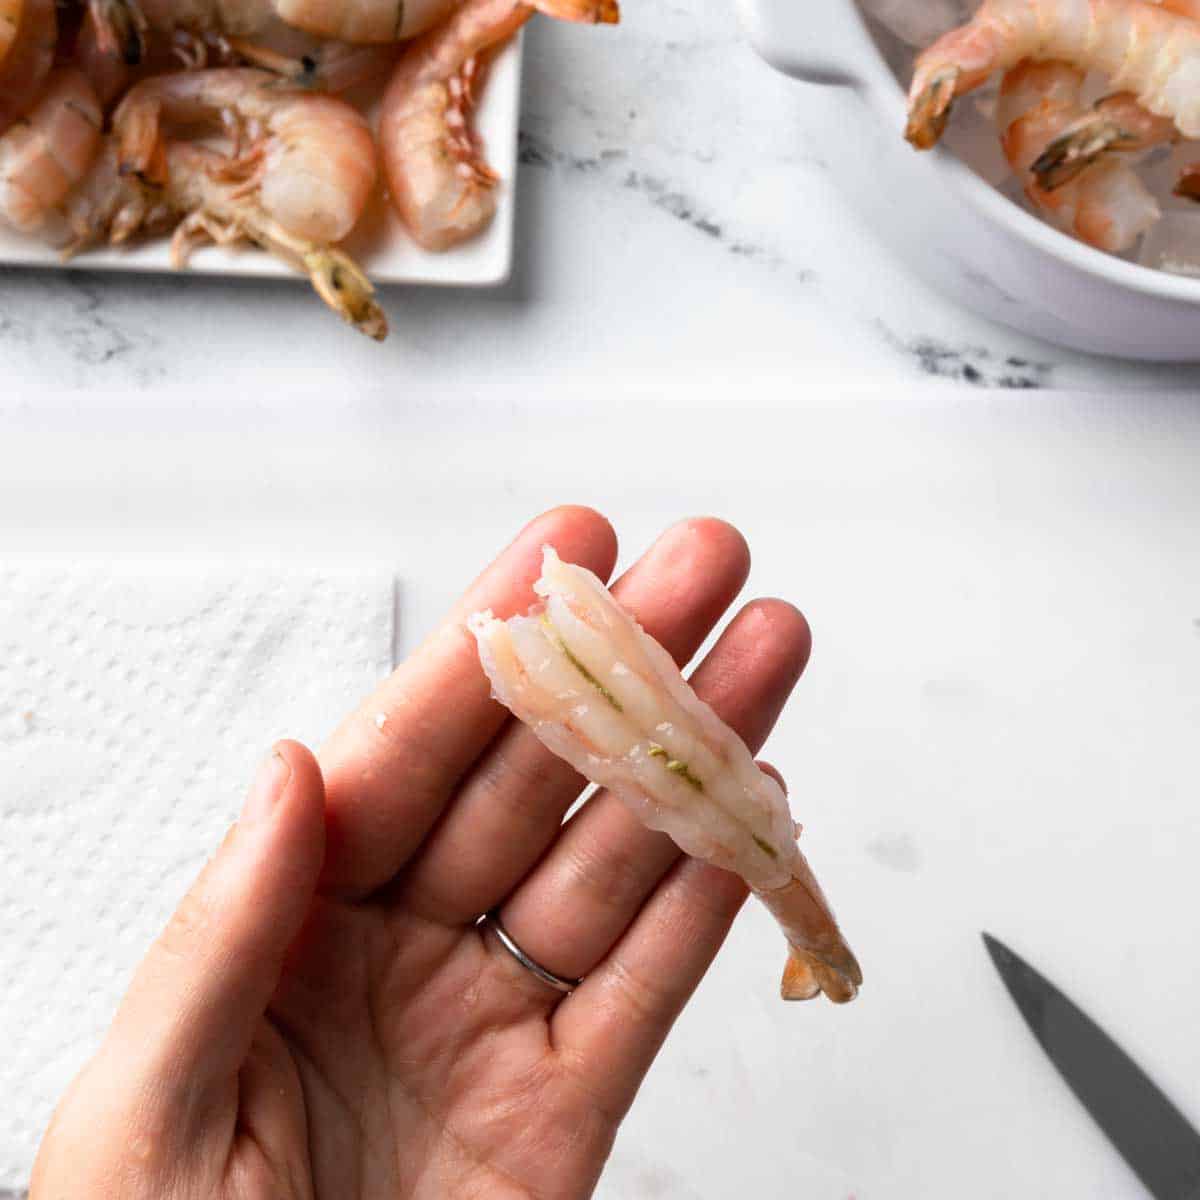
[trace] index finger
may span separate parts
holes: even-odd
[[[580,563],[607,580],[617,559],[616,535],[607,520],[589,507],[563,506],[534,519],[474,582],[435,631],[338,728],[318,755],[325,781],[327,801],[327,847],[322,889],[362,897],[390,880],[414,852],[436,820],[457,783],[508,718],[506,710],[491,698],[489,683],[480,665],[474,640],[464,625],[468,615],[489,607],[502,618],[529,607],[535,599],[532,587],[541,570],[541,547],[552,543],[565,560]]]

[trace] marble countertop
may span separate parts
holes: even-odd
[[[833,379],[940,377],[978,386],[1158,389],[1200,384],[1200,368],[1148,366],[1080,356],[1015,334],[964,314],[916,282],[851,214],[819,155],[813,124],[822,113],[811,92],[776,75],[758,60],[740,36],[731,0],[667,0],[653,4],[628,3],[619,29],[589,30],[536,21],[528,32],[521,130],[516,267],[510,284],[494,291],[385,289],[394,332],[382,348],[339,327],[301,284],[119,276],[0,268],[0,404],[48,387],[128,387],[157,389],[204,380],[245,391],[318,386],[349,393],[385,379],[402,398],[440,388],[487,390],[503,379],[536,373],[539,387],[568,390],[581,372],[662,378],[711,366],[787,370],[808,387]]]
[[[0,551],[10,556],[388,563],[399,576],[402,652],[414,646],[477,566],[531,514],[564,500],[594,504],[614,519],[625,563],[670,519],[713,511],[745,529],[756,556],[748,593],[787,595],[814,625],[814,661],[765,753],[787,774],[812,857],[868,974],[868,986],[849,1009],[776,1002],[781,946],[768,918],[750,909],[665,1050],[625,1126],[599,1193],[603,1200],[1030,1196],[1134,1198],[1139,1185],[1067,1092],[1018,1019],[978,942],[987,927],[1047,972],[1114,1033],[1200,1125],[1200,1043],[1193,1014],[1200,973],[1195,947],[1195,730],[1200,722],[1200,402],[1200,367],[1153,367],[1071,354],[974,319],[923,288],[855,221],[818,154],[809,94],[768,70],[739,38],[730,0],[627,1],[619,30],[577,30],[536,22],[527,37],[515,277],[498,291],[386,290],[393,334],[381,347],[341,327],[301,285],[0,270]]]

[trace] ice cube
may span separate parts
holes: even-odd
[[[1200,212],[1166,212],[1144,237],[1138,258],[1142,265],[1175,274],[1200,278]]]

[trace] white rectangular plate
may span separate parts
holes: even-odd
[[[344,247],[376,283],[395,283],[485,286],[503,283],[509,275],[512,257],[522,41],[520,34],[491,63],[476,112],[476,126],[482,138],[488,161],[500,176],[495,217],[487,229],[470,241],[443,253],[425,252],[410,239],[380,188]],[[147,273],[172,271],[165,237],[129,247],[94,248],[64,264],[55,249],[0,226],[0,264],[31,265],[67,269],[115,270]],[[256,249],[233,250],[204,246],[191,257],[189,269],[201,274],[219,276],[300,278],[289,266]]]

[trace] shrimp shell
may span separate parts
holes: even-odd
[[[60,68],[51,73],[28,115],[0,137],[0,220],[23,233],[36,233],[45,227],[58,206],[88,173],[100,145],[102,114],[96,96],[85,76],[74,68]]]
[[[58,30],[55,0],[22,0],[15,29],[6,24],[7,46],[0,60],[0,134],[35,103],[41,85],[49,73],[53,64]]]
[[[547,745],[590,780],[611,789],[648,827],[666,832],[686,853],[741,875],[780,923],[790,947],[782,991],[786,999],[808,998],[823,990],[836,1003],[852,999],[862,981],[861,970],[841,935],[829,905],[798,846],[785,795],[775,780],[758,769],[747,747],[688,686],[669,654],[641,629],[588,570],[563,562],[546,546],[541,577],[534,587],[543,602],[528,615],[501,621],[483,612],[468,622],[496,696]]]
[[[444,250],[473,236],[489,223],[497,206],[494,191],[498,178],[484,160],[478,139],[468,124],[481,57],[508,39],[537,11],[565,20],[592,23],[616,23],[618,16],[617,0],[536,0],[528,5],[517,0],[465,0],[446,22],[409,45],[398,61],[383,98],[378,139],[392,201],[414,239],[427,250]]]

